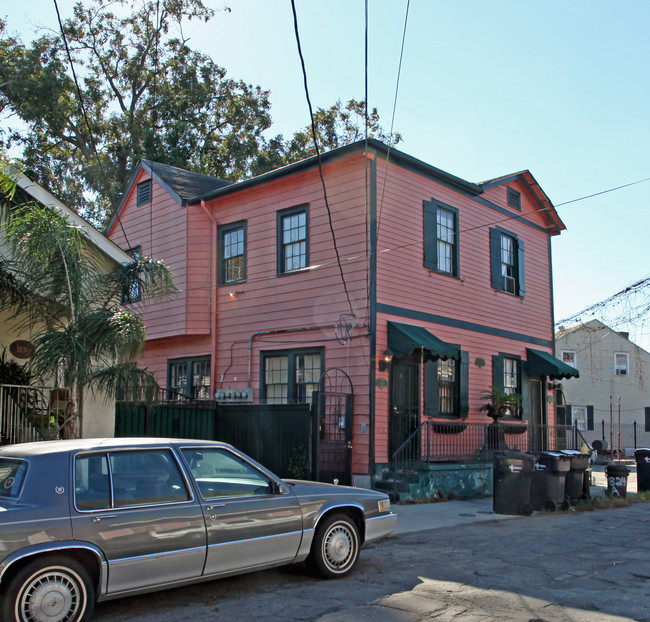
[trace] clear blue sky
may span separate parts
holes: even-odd
[[[650,2],[643,0],[546,0],[533,3],[516,0],[411,0],[394,126],[405,138],[399,149],[473,183],[528,168],[555,204],[650,177]],[[562,319],[650,275],[649,181],[628,188],[557,208],[568,229],[553,241],[556,320]],[[271,90],[273,132],[288,135],[309,123],[289,0],[229,0],[230,12],[220,12],[209,24],[190,24],[183,29],[192,46],[210,55],[234,77]],[[301,37],[313,106],[319,107],[364,96],[364,0],[296,0]],[[407,0],[369,0],[369,103],[378,109],[385,129],[390,126]],[[54,29],[57,25],[53,0],[30,0],[0,9],[26,41],[32,36],[31,22]],[[639,344],[650,348],[650,321],[625,328]],[[62,17],[71,15],[73,2],[59,0]],[[222,8],[223,0],[206,0],[211,7]]]

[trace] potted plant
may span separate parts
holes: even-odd
[[[483,391],[483,399],[487,402],[479,409],[482,411],[487,411],[488,416],[492,418],[495,424],[501,418],[506,415],[515,413],[522,403],[522,397],[519,393],[508,394],[495,387],[492,387],[488,390]]]

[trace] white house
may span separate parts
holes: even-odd
[[[606,440],[610,448],[619,449],[630,456],[634,448],[650,445],[650,354],[629,340],[628,333],[615,331],[597,319],[573,327],[559,330],[556,334],[556,352],[561,360],[579,369],[580,377],[564,382],[563,388],[566,401],[566,424],[574,424],[580,429],[587,440]]]

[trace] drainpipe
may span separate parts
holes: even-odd
[[[247,386],[251,388],[252,360],[252,356],[253,342],[256,337],[275,334],[284,334],[320,330],[333,329],[337,327],[334,323],[329,325],[318,325],[293,328],[277,329],[255,332],[251,334],[248,347],[248,370],[247,374],[248,382]]]
[[[210,259],[211,263],[211,273],[214,277],[210,281],[212,291],[211,304],[212,309],[211,318],[211,394],[212,396],[217,386],[216,378],[217,339],[217,309],[218,299],[217,284],[218,276],[216,270],[216,257],[212,255],[216,252],[218,239],[217,235],[218,221],[207,207],[204,200],[201,200],[201,207],[208,216],[212,222],[212,234],[213,242],[211,245]]]

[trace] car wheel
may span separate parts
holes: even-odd
[[[21,622],[83,622],[91,619],[95,601],[95,591],[93,583],[86,569],[74,559],[59,556],[41,558],[29,563],[10,580],[3,601],[3,619]]]
[[[326,579],[340,578],[347,575],[353,569],[357,562],[360,548],[359,540],[359,533],[357,527],[351,518],[343,514],[336,514],[326,518],[318,527],[315,537],[310,558],[311,564],[318,574]]]

